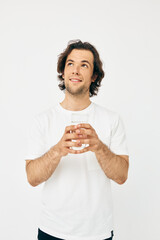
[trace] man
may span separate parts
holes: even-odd
[[[101,61],[98,53],[94,46],[86,42],[76,41],[72,41],[68,45],[64,52],[59,56],[57,70],[59,74],[60,89],[65,91],[65,97],[63,101],[52,108],[38,115],[31,129],[28,154],[26,158],[26,170],[29,183],[34,187],[45,181],[42,197],[42,210],[38,233],[38,240],[64,239],[69,240],[111,240],[113,236],[112,204],[110,180],[111,179],[119,184],[123,184],[127,178],[129,162],[125,139],[125,135],[122,122],[117,114],[98,105],[90,101],[90,97],[97,94],[99,88],[104,74]],[[88,114],[88,121],[77,125],[71,124],[71,117],[73,113],[77,113],[82,116]]]

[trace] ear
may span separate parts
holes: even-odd
[[[95,82],[97,78],[97,74],[95,74],[92,79],[92,82]]]

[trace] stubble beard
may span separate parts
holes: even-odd
[[[83,86],[75,90],[73,90],[70,86],[66,85],[65,87],[66,89],[65,90],[70,94],[74,96],[78,96],[76,97],[81,96],[82,96],[86,94],[88,91],[89,93],[89,88]]]

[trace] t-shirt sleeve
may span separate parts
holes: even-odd
[[[27,137],[27,144],[26,149],[25,160],[28,160],[37,158],[41,156],[45,153],[45,134],[42,125],[37,117],[36,116],[33,120],[33,121],[28,130]]]
[[[111,135],[110,150],[114,153],[118,155],[128,155],[128,151],[126,141],[126,136],[124,126],[122,121],[119,115],[117,115],[114,121],[112,126]]]

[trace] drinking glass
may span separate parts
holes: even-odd
[[[77,125],[83,123],[88,123],[88,120],[89,116],[90,115],[86,114],[72,113],[71,118],[71,125]],[[82,144],[82,146],[78,147],[72,147],[73,150],[80,150],[88,146],[88,144]],[[71,141],[76,142],[76,140],[73,140]]]

